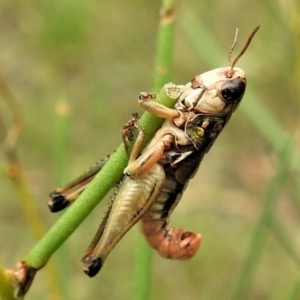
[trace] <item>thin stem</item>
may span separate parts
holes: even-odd
[[[262,210],[261,215],[255,227],[248,253],[241,273],[238,278],[238,282],[236,286],[234,294],[233,299],[244,299],[246,293],[251,280],[259,258],[262,251],[263,245],[265,238],[265,227],[272,217],[276,204],[279,192],[287,172],[287,168],[289,164],[291,148],[290,143],[286,143],[285,147],[281,153],[278,159],[278,166],[273,178],[270,183],[269,187],[267,190],[264,205]]]
[[[125,152],[123,145],[121,145],[110,158],[103,168],[76,201],[61,217],[38,243],[34,247],[28,254],[25,259],[28,266],[38,270],[42,268],[47,262],[51,256],[74,231],[89,214],[120,178],[128,160],[127,154]],[[144,130],[145,136],[145,143],[149,141],[153,135],[161,125],[163,120],[159,119],[148,113],[144,113],[140,121],[140,123]],[[158,101],[164,105],[172,107],[177,99],[181,92],[180,88],[176,94],[170,97],[169,91],[174,91],[174,85],[167,85],[162,89],[157,98]]]
[[[65,101],[58,101],[55,106],[55,119],[54,124],[55,124],[53,157],[54,159],[54,172],[55,181],[58,187],[65,180],[66,176],[66,172],[68,161],[67,162],[68,154],[68,147],[69,127],[69,123],[70,109],[69,104]],[[68,249],[68,245],[65,244],[59,252],[56,261],[59,265],[63,265],[64,267],[57,270],[56,267],[56,272],[61,287],[60,289],[61,291],[60,298],[67,300],[69,299],[69,293],[68,291],[70,287],[69,284],[68,275],[70,272],[69,257],[68,253],[71,249]]]
[[[299,251],[296,246],[294,240],[288,233],[280,222],[276,218],[275,216],[270,216],[270,220],[267,220],[267,224],[266,224],[269,229],[274,235],[283,248],[284,250],[297,265],[300,266],[300,258]]]
[[[171,71],[174,43],[174,29],[175,25],[174,8],[176,0],[165,0],[162,2],[161,15],[156,49],[155,70],[153,88],[154,91],[159,89],[163,84],[171,80]],[[137,244],[134,281],[134,291],[132,297],[135,300],[146,300],[150,298],[151,276],[152,257],[153,251],[146,243],[143,236],[139,233]]]
[[[16,148],[16,142],[21,132],[23,119],[22,111],[12,92],[4,79],[0,77],[0,93],[2,94],[3,98],[11,112],[12,116],[12,125],[7,129],[1,118],[1,130],[0,134],[3,139],[0,142],[3,143],[3,148],[6,160],[6,174],[13,183],[19,199],[21,207],[31,232],[36,239],[40,239],[46,231],[46,228],[41,218],[28,185],[23,167],[18,155]],[[56,276],[57,272],[55,264],[51,263],[47,269],[46,274],[49,286],[51,289],[51,296],[55,297],[55,299],[60,299],[60,286]]]
[[[300,279],[297,279],[294,286],[293,287],[293,288],[290,295],[288,295],[290,296],[286,298],[290,300],[295,300],[299,299],[300,291]]]
[[[0,299],[3,300],[14,300],[15,298],[13,292],[14,294],[14,290],[12,284],[8,279],[7,275],[4,270],[0,264]]]
[[[69,122],[70,107],[69,107],[68,103],[64,101],[59,101],[61,102],[56,103],[55,108],[55,142],[54,151],[55,181],[59,186],[65,180],[66,176],[67,157],[68,157],[67,153],[68,145],[67,147],[68,142]]]
[[[173,57],[174,39],[174,32],[175,22],[174,7],[177,0],[163,0],[162,6],[160,16],[161,16],[158,34],[156,50],[155,63],[155,70],[153,88],[155,90],[159,90],[163,85],[171,80],[172,64]]]

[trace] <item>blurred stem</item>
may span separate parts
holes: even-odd
[[[51,256],[74,231],[89,214],[121,177],[129,159],[122,144],[114,153],[107,162],[102,169],[70,208],[63,214],[46,234],[33,248],[26,257],[25,261],[28,266],[38,270],[42,268],[47,262]],[[151,139],[153,135],[161,125],[163,120],[145,112],[140,120],[140,124],[144,130],[145,135],[144,146]],[[156,99],[159,102],[169,107],[172,107],[182,91],[182,87],[180,87],[169,84],[162,89]],[[174,93],[170,96],[169,92]]]
[[[67,151],[68,147],[67,144],[69,128],[69,119],[70,109],[68,103],[64,101],[58,101],[55,106],[56,113],[55,124],[55,137],[54,156],[54,160],[55,180],[57,185],[61,185],[63,181],[64,181],[66,177],[67,155]]]
[[[2,76],[0,76],[0,92],[2,96],[2,100],[6,103],[12,115],[12,124],[8,130],[6,130],[6,126],[1,126],[0,128],[1,144],[3,141],[3,148],[6,153],[8,153],[14,149],[15,145],[20,134],[22,130],[23,124],[23,118],[21,109],[13,94],[11,90]],[[0,125],[4,125],[4,123]]]
[[[153,250],[149,246],[146,241],[144,237],[139,233],[137,240],[136,251],[135,269],[134,280],[134,292],[131,298],[132,300],[136,300],[145,299],[145,300],[150,299],[151,275],[151,268],[152,264]]]
[[[14,290],[11,282],[9,281],[7,276],[4,270],[0,264],[0,299],[3,300],[13,300],[15,299],[14,294]]]
[[[297,91],[297,95],[295,95],[295,99],[299,100],[300,92],[299,82],[300,80],[300,4],[299,0],[292,0],[291,3],[287,3],[283,2],[281,4],[282,6],[286,5],[286,17],[285,19],[289,21],[288,25],[289,24],[292,35],[292,39],[294,48],[294,58],[293,62],[294,72],[294,76],[292,76],[294,87]]]
[[[0,120],[1,122],[0,133],[3,140],[3,148],[6,159],[7,168],[6,174],[11,180],[18,195],[18,197],[24,215],[30,230],[36,239],[40,239],[46,231],[46,227],[41,219],[33,198],[29,189],[28,183],[27,183],[21,163],[16,150],[16,142],[21,132],[23,120],[22,111],[18,103],[14,97],[8,85],[7,85],[2,77],[0,77],[0,91],[3,98],[10,110],[12,115],[12,124],[7,131],[4,121]],[[49,285],[51,288],[51,294],[55,299],[59,299],[60,292],[59,284],[57,279],[55,266],[52,262],[47,269],[47,277]]]
[[[171,71],[173,57],[174,37],[175,18],[174,13],[174,7],[177,0],[162,0],[162,7],[160,13],[160,21],[156,46],[155,65],[155,69],[153,86],[153,90],[156,91],[160,89],[163,85],[171,80]]]
[[[294,173],[292,177],[291,175],[291,180],[288,182],[289,186],[287,189],[287,193],[288,191],[290,195],[290,198],[296,209],[297,209],[298,215],[300,215],[300,184],[299,186],[300,178],[300,172],[296,172],[298,173]],[[294,160],[293,164],[297,169],[298,165],[300,169],[300,163],[299,159],[296,163]]]
[[[171,81],[171,70],[173,57],[174,39],[174,31],[175,23],[174,8],[176,1],[174,0],[164,0],[162,3],[162,7],[160,13],[160,21],[156,46],[155,67],[153,89],[154,91],[158,90],[167,82]],[[147,244],[143,235],[138,234],[137,249],[135,265],[134,286],[134,291],[132,297],[135,300],[146,300],[150,298],[151,278],[151,270],[153,251]]]
[[[295,284],[291,293],[290,297],[286,298],[289,300],[297,300],[299,299],[300,291],[300,279],[298,279]]]
[[[13,181],[20,200],[21,207],[30,229],[33,234],[37,240],[41,238],[46,232],[46,228],[43,222],[40,217],[34,200],[29,190],[28,185],[24,176],[23,172],[22,167],[17,158],[14,149],[10,153],[9,157],[14,157],[12,161],[10,161],[10,169],[14,171],[10,173],[12,181]],[[53,261],[47,266],[46,273],[46,277],[48,281],[49,290],[51,294],[54,299],[61,299],[61,289],[59,281],[57,275],[58,273],[57,266]]]
[[[39,213],[36,206],[35,207],[35,202],[31,194],[26,180],[24,174],[22,167],[16,155],[15,151],[11,151],[8,153],[9,175],[14,185],[20,200],[21,207],[23,212],[31,231],[36,239],[41,238],[46,231],[46,228],[39,216]]]
[[[293,259],[296,264],[300,267],[300,258],[299,251],[297,247],[294,243],[294,239],[288,235],[287,231],[279,221],[280,220],[277,220],[275,216],[270,216],[270,217],[267,221],[267,225],[269,229],[273,234],[283,248],[286,253]]]
[[[22,127],[23,117],[19,105],[8,86],[5,82],[3,78],[0,77],[0,92],[4,99],[12,114],[12,124],[8,130],[1,118],[1,137],[3,140],[3,148],[7,163],[7,171],[6,175],[10,178],[14,185],[19,197],[23,212],[31,230],[36,238],[40,238],[45,232],[45,227],[40,218],[37,210],[34,204],[34,200],[30,193],[24,174],[15,146]]]
[[[69,123],[70,107],[66,101],[58,101],[55,106],[55,118],[54,125],[55,123],[54,150],[53,154],[54,158],[54,172],[55,181],[57,186],[61,185],[64,181],[66,177],[66,170],[67,162]],[[60,297],[65,300],[69,299],[69,281],[68,279],[70,271],[69,256],[68,254],[69,250],[66,243],[59,253],[57,259],[59,265],[63,265],[64,267],[57,270],[59,275],[59,280],[61,287],[62,292]]]
[[[290,162],[290,154],[292,149],[290,141],[285,146],[285,147],[281,152],[278,157],[278,163],[277,170],[274,175],[273,179],[271,181],[267,190],[264,204],[261,215],[255,227],[251,243],[248,254],[241,273],[238,277],[238,282],[236,286],[233,298],[239,300],[244,299],[249,285],[255,269],[260,255],[262,251],[263,245],[265,238],[265,234],[264,227],[269,223],[272,218],[276,204],[277,197],[287,173],[287,168]]]

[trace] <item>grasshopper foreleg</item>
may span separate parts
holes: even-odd
[[[180,117],[180,113],[179,111],[175,109],[169,108],[159,103],[154,100],[156,96],[155,94],[151,94],[144,92],[142,92],[139,97],[139,99],[138,103],[143,109],[156,116],[161,118],[168,119],[174,119]]]

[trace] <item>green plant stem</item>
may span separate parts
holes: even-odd
[[[299,299],[300,291],[300,279],[297,279],[289,297],[286,298],[290,300],[295,300]]]
[[[270,217],[267,221],[267,225],[269,229],[274,235],[274,236],[278,241],[284,250],[300,268],[300,258],[299,251],[295,243],[294,239],[290,236],[289,236],[288,232],[279,221],[280,220],[277,220],[275,216],[270,216]]]
[[[162,4],[160,22],[157,41],[156,46],[155,65],[155,69],[153,86],[153,90],[156,91],[160,89],[165,83],[171,81],[172,65],[173,58],[174,38],[175,19],[174,12],[175,0],[164,0]]]
[[[172,0],[164,0],[162,3],[160,23],[159,27],[156,50],[155,63],[155,70],[153,86],[154,91],[159,89],[165,82],[169,82],[171,79],[171,71],[173,55],[174,41],[174,29],[175,25],[174,6],[176,1]],[[146,300],[150,298],[151,278],[151,270],[153,250],[146,243],[143,236],[139,233],[137,243],[137,249],[135,265],[134,284],[134,291],[131,299],[140,300]]]
[[[69,123],[70,109],[69,104],[65,101],[58,101],[55,105],[55,110],[54,121],[55,127],[53,149],[54,172],[55,183],[59,187],[66,178],[66,172],[68,161],[68,139],[70,130],[69,129]],[[57,277],[60,284],[60,289],[59,298],[66,300],[70,299],[68,274],[70,273],[70,257],[68,254],[69,250],[67,244],[64,244],[57,256],[54,262],[57,263],[53,266],[57,269],[56,270]],[[58,264],[65,266],[57,270]],[[47,266],[46,270],[51,263],[51,262]]]
[[[32,249],[25,258],[27,265],[37,270],[43,267],[47,262],[51,256],[74,231],[89,214],[120,178],[127,163],[128,158],[123,145],[121,145],[110,158],[103,168],[71,207],[63,214],[46,234]],[[163,120],[145,112],[140,120],[140,124],[144,130],[145,136],[145,144],[148,141],[161,125]],[[174,91],[174,85],[168,84],[160,92],[157,98],[157,101],[169,107],[172,107],[182,91],[182,87],[176,86]],[[169,91],[174,92],[174,94],[170,95]]]
[[[58,101],[55,106],[55,135],[54,140],[55,138],[54,153],[54,160],[55,180],[57,185],[61,185],[61,183],[65,180],[66,176],[67,157],[68,157],[67,153],[68,145],[67,147],[68,142],[69,122],[70,107],[67,102],[63,101]]]
[[[265,226],[269,223],[272,218],[276,204],[277,197],[287,173],[287,167],[289,166],[291,149],[290,143],[286,143],[285,147],[280,154],[278,158],[278,167],[270,184],[267,190],[264,204],[261,215],[255,227],[252,239],[246,260],[245,261],[241,274],[238,277],[238,282],[236,286],[233,298],[239,300],[244,299],[249,285],[259,258],[262,251],[263,245],[265,238]]]
[[[3,300],[14,300],[15,298],[13,292],[14,294],[14,290],[11,282],[9,281],[7,276],[4,270],[0,264],[0,299]]]
[[[3,97],[11,111],[13,118],[13,124],[8,131],[5,126],[2,126],[0,132],[0,137],[4,136],[3,149],[7,160],[6,175],[8,175],[14,185],[19,198],[21,207],[29,227],[32,233],[36,239],[40,239],[46,231],[46,228],[39,214],[27,182],[25,173],[23,170],[22,162],[19,158],[16,147],[17,140],[21,132],[23,120],[22,111],[18,103],[15,99],[9,87],[5,82],[3,78],[0,77],[0,92],[3,96]],[[56,266],[53,262],[47,269],[46,276],[51,290],[49,294],[56,299],[60,299],[60,286],[56,276],[57,272]],[[0,126],[5,124],[1,122],[2,120],[0,116]]]
[[[140,233],[137,238],[135,267],[134,282],[134,292],[131,298],[133,300],[137,300],[144,299],[146,300],[150,298],[151,278],[151,268],[152,264],[153,250],[150,248],[145,239]]]

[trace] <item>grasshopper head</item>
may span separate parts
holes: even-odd
[[[243,70],[234,66],[246,50],[255,34],[259,28],[259,26],[254,29],[240,53],[231,64],[231,54],[237,40],[237,30],[236,33],[235,38],[228,55],[228,66],[226,67],[215,69],[204,73],[193,78],[191,82],[187,84],[176,106],[177,109],[185,111],[195,111],[195,113],[202,113],[218,115],[224,115],[231,114],[239,104],[244,94],[246,87],[246,75]]]
[[[184,91],[179,100],[181,108],[183,105],[188,111],[192,110],[197,113],[218,114],[228,114],[234,110],[240,102],[244,94],[246,87],[246,73],[241,69],[236,67],[232,69],[229,67],[223,67],[206,72],[193,78],[191,82],[187,84]],[[227,76],[230,71],[230,77]]]

